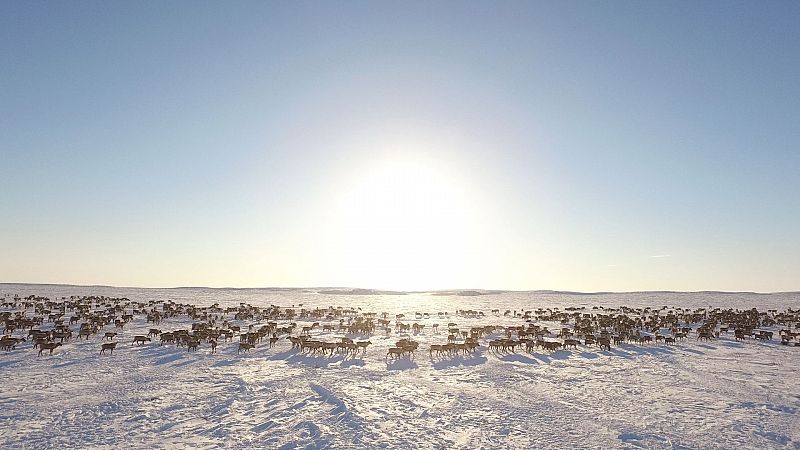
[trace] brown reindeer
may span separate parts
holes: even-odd
[[[391,356],[393,358],[399,358],[403,353],[403,349],[398,347],[390,347],[387,353],[387,357]]]
[[[329,352],[332,356],[338,347],[338,344],[334,342],[324,342],[321,347],[322,353],[324,356],[326,352]]]
[[[364,355],[366,354],[366,350],[367,348],[371,343],[371,341],[360,341],[355,343],[357,347],[358,350],[361,350]]]
[[[431,344],[430,347],[429,352],[430,356],[433,356],[433,353],[436,352],[438,356],[439,355],[447,350],[447,345],[439,344]]]
[[[135,345],[137,344],[142,345],[146,342],[151,342],[151,338],[146,336],[138,335],[134,336],[133,343]]]
[[[556,351],[560,349],[563,345],[561,343],[557,342],[553,342],[545,341],[543,346],[546,350],[551,351]]]
[[[37,356],[41,356],[43,351],[45,350],[49,350],[49,355],[52,355],[54,349],[62,345],[59,341],[58,343],[52,342],[45,342],[40,345],[39,351]]]
[[[240,342],[237,354],[241,353],[242,351],[249,352],[249,350],[255,347],[255,344],[253,344],[245,342]]]
[[[160,345],[162,345],[165,343],[174,343],[175,341],[175,337],[174,333],[169,332],[167,333],[162,333],[160,336]]]
[[[710,331],[699,331],[698,334],[697,340],[701,340],[705,339],[705,340],[709,341],[712,339],[713,335]]]
[[[87,329],[86,328],[79,330],[78,337],[79,341],[81,338],[81,337],[85,337],[86,340],[90,339],[89,338],[93,333],[91,329]]]
[[[101,346],[100,355],[104,354],[105,350],[110,350],[110,354],[113,355],[113,352],[117,344],[116,342],[111,342],[113,343],[105,343],[101,344]]]
[[[7,351],[13,350],[18,343],[26,340],[24,337],[20,338],[16,338],[5,336],[0,340],[0,349]]]

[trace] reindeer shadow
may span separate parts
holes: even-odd
[[[147,345],[148,344],[140,346],[132,346],[131,348],[138,353],[152,357],[163,357],[177,353],[180,354],[186,353],[186,346],[180,347],[168,344],[166,345],[153,344]],[[118,345],[115,351],[126,350],[127,346],[118,341]]]
[[[216,363],[212,364],[212,367],[226,367],[231,366],[236,364],[236,360],[230,359],[225,360],[217,361]]]
[[[62,368],[67,367],[78,364],[82,361],[78,359],[77,359],[75,360],[68,361],[53,365],[52,368]]]
[[[170,354],[162,357],[158,359],[154,362],[154,365],[162,365],[170,363],[181,360],[183,358],[183,354],[179,353],[173,353],[175,354]]]
[[[21,358],[17,359],[12,359],[5,361],[0,361],[0,368],[1,368],[23,361],[24,358]],[[15,350],[13,351],[17,351],[19,350]]]
[[[477,366],[485,363],[489,360],[484,356],[479,355],[465,358],[461,356],[457,356],[450,358],[443,358],[432,361],[432,367],[437,370],[461,366],[462,367]]]
[[[366,362],[362,359],[358,358],[349,358],[344,360],[339,364],[339,367],[343,368],[356,367],[364,367]]]
[[[418,368],[418,364],[413,360],[409,358],[399,358],[397,359],[390,360],[386,362],[387,370],[394,371],[398,371],[416,369]]]
[[[285,359],[288,364],[298,364],[310,366],[317,368],[320,367],[324,367],[333,365],[337,363],[342,363],[346,358],[340,355],[324,356],[314,356],[297,353]]]
[[[701,351],[686,347],[682,347],[681,349],[686,352],[700,355],[704,355],[706,353]]]
[[[532,353],[533,357],[546,364],[548,364],[555,360],[565,360],[569,358],[571,352],[564,350],[558,350],[547,354],[539,353]]]
[[[510,354],[497,355],[497,359],[506,362],[516,362],[526,364],[539,364],[539,362],[536,358],[532,358],[523,354],[509,353]]]
[[[658,345],[652,345],[648,346],[646,345],[640,346],[634,345],[630,345],[625,348],[630,352],[640,355],[650,355],[652,356],[674,354],[674,350],[671,348]]]
[[[296,349],[291,349],[281,352],[268,356],[267,359],[272,360],[284,360],[296,355],[300,354],[298,350]]]
[[[614,347],[610,352],[606,352],[604,353],[609,353],[614,356],[622,357],[628,359],[629,359],[633,358],[633,354],[629,352],[625,351],[620,347]]]

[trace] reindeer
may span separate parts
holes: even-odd
[[[710,331],[699,331],[698,334],[697,341],[705,339],[706,341],[710,341],[712,339],[713,335]]]
[[[564,345],[558,342],[544,342],[544,348],[549,351],[556,351],[560,349],[560,348]]]
[[[504,347],[504,340],[493,340],[488,343],[488,347],[490,351],[495,350],[493,351],[497,351]]]
[[[338,344],[334,342],[322,342],[321,345],[320,350],[322,351],[323,357],[327,352],[328,354],[329,352],[332,357],[337,348],[338,348]]]
[[[404,353],[402,348],[396,347],[390,347],[387,353],[387,357],[391,356],[393,359],[398,358]]]
[[[168,332],[166,333],[162,333],[160,336],[160,345],[162,345],[165,343],[175,343],[175,336],[172,332]]]
[[[59,332],[53,331],[52,334],[54,340],[59,339],[62,344],[66,338],[68,340],[71,336],[71,331],[65,332]]]
[[[371,344],[371,341],[360,341],[355,343],[357,347],[357,350],[361,350],[364,355],[366,354],[367,347]]]
[[[27,340],[23,337],[17,338],[7,336],[3,336],[0,340],[0,349],[7,351],[13,350],[18,343]]]
[[[59,343],[51,342],[45,342],[40,345],[39,351],[37,356],[41,356],[43,351],[45,350],[49,350],[49,355],[52,355],[54,349],[62,345],[62,343],[58,342]]]
[[[438,355],[447,349],[447,345],[435,344],[431,344],[430,346],[429,353],[432,358],[433,354],[433,351],[437,352],[437,356]]]
[[[142,345],[146,342],[151,342],[151,338],[146,336],[139,335],[135,335],[133,340],[133,344],[135,345],[137,344]]]
[[[351,353],[354,355],[358,352],[358,347],[355,343],[351,342],[341,342],[337,343],[337,350],[344,350],[346,355]]]
[[[80,341],[81,337],[84,337],[88,342],[89,337],[93,334],[92,330],[87,328],[84,328],[78,331],[78,338]]]
[[[240,342],[237,354],[241,353],[242,351],[249,352],[249,350],[255,347],[255,344],[251,344],[246,342]]]
[[[298,337],[288,336],[287,339],[289,339],[292,345],[292,348],[301,348],[301,347],[303,340]]]
[[[116,342],[112,342],[110,343],[105,343],[101,344],[101,346],[100,355],[104,354],[105,350],[110,350],[111,355],[113,355],[113,352],[117,344]]]
[[[526,352],[530,353],[533,352],[536,346],[536,342],[535,341],[530,339],[526,339],[525,342],[525,348]]]

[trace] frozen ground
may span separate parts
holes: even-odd
[[[141,316],[125,329],[114,355],[99,357],[100,335],[85,341],[72,340],[49,356],[38,357],[28,341],[14,351],[0,354],[0,448],[315,448],[800,448],[800,347],[781,347],[776,339],[769,343],[735,342],[732,334],[710,343],[699,343],[693,338],[673,346],[623,344],[606,353],[585,345],[571,351],[495,354],[483,347],[474,356],[429,358],[428,343],[445,343],[446,336],[429,330],[415,337],[421,349],[413,359],[386,361],[386,349],[399,338],[374,334],[366,357],[315,357],[299,354],[283,339],[272,349],[265,344],[239,357],[234,343],[222,343],[214,356],[206,345],[194,354],[172,345],[131,346],[131,337],[150,328]],[[456,322],[462,327],[481,324],[522,324],[521,319],[490,315],[491,309],[531,310],[539,307],[610,306],[773,308],[800,308],[799,294],[683,294],[659,293],[584,295],[512,293],[468,297],[416,294],[401,296],[323,295],[308,291],[269,290],[149,289],[15,285],[0,285],[0,296],[40,294],[52,297],[97,294],[145,301],[155,299],[204,304],[302,305],[306,308],[351,305],[365,311],[399,313],[427,312],[435,316],[417,323]],[[485,319],[434,318],[439,310],[453,314],[458,308],[485,311]],[[166,321],[159,326],[163,331],[186,326],[190,321],[185,317]],[[315,332],[330,341],[342,334]]]

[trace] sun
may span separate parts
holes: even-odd
[[[397,159],[368,166],[357,174],[338,199],[329,237],[339,245],[336,257],[337,270],[342,278],[357,286],[404,290],[437,289],[470,284],[465,278],[479,238],[480,217],[475,196],[464,182],[454,175],[446,165],[426,159]]]

